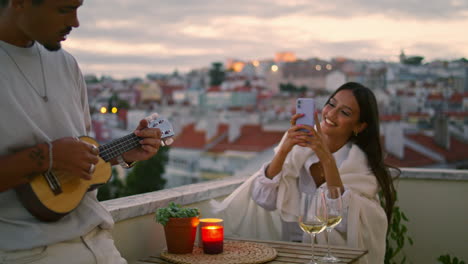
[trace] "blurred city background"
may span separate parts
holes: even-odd
[[[169,119],[176,133],[174,142],[168,149],[164,149],[152,161],[157,168],[145,163],[145,169],[136,168],[130,175],[138,174],[148,179],[139,182],[148,191],[251,173],[271,158],[272,151],[288,128],[291,115],[295,112],[295,99],[299,97],[314,97],[320,110],[331,93],[342,84],[349,81],[359,82],[371,88],[377,97],[380,113],[382,142],[385,149],[387,164],[401,167],[468,169],[468,61],[464,58],[448,61],[440,60],[425,62],[423,56],[406,54],[401,50],[400,62],[362,61],[339,57],[328,60],[316,58],[297,58],[293,52],[277,52],[271,59],[248,61],[239,59],[213,63],[209,67],[194,69],[188,73],[149,74],[144,78],[137,78],[118,80],[106,76],[99,78],[94,75],[86,75],[93,122],[93,135],[99,142],[104,143],[132,132],[141,118],[155,112]],[[125,183],[128,171],[116,170],[116,181],[120,180]],[[160,181],[154,175],[160,175]]]
[[[314,97],[320,110],[330,93],[347,81],[360,82],[373,90],[378,100],[380,111],[382,140],[388,164],[400,167],[467,169],[468,162],[468,38],[464,32],[468,23],[468,2],[463,0],[418,2],[412,1],[375,2],[365,0],[347,1],[346,9],[340,1],[245,1],[226,3],[212,0],[200,1],[123,1],[114,1],[110,9],[107,2],[87,1],[79,11],[81,25],[63,45],[76,57],[85,75],[93,121],[93,136],[102,144],[132,132],[141,118],[156,112],[170,120],[176,132],[175,141],[169,148],[163,148],[157,157],[128,171],[115,167],[112,182],[101,189],[100,200],[240,175],[249,175],[271,158],[272,151],[289,125],[289,120],[294,111],[294,103],[297,97]]]
[[[161,148],[155,157],[128,170],[115,166],[110,182],[99,189],[98,197],[111,212],[116,222],[114,234],[118,248],[130,262],[163,249],[163,230],[154,224],[154,209],[173,201],[204,210],[211,199],[223,199],[264,163],[272,158],[273,150],[288,127],[297,97],[313,97],[319,110],[333,90],[348,81],[360,82],[373,90],[378,100],[381,124],[381,137],[386,163],[402,168],[402,173],[396,183],[398,200],[388,235],[386,263],[435,263],[454,264],[456,257],[467,260],[466,205],[468,174],[468,0],[403,1],[343,0],[246,0],[230,1],[208,0],[189,1],[153,0],[85,1],[79,11],[80,25],[63,44],[65,49],[75,56],[85,76],[93,122],[92,135],[102,144],[131,133],[141,119],[155,112],[169,119],[177,133],[171,146]]]

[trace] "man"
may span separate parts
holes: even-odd
[[[61,49],[61,44],[72,29],[79,26],[77,11],[84,0],[0,0],[0,185],[0,263],[126,263],[115,247],[109,231],[113,225],[113,218],[100,204],[96,198],[96,191],[87,192],[75,210],[55,222],[44,222],[37,219],[23,206],[16,194],[15,189],[31,181],[34,176],[46,174],[51,171],[60,171],[85,180],[91,179],[98,159],[98,149],[90,144],[81,141],[77,137],[85,135],[90,131],[90,116],[84,79],[76,62],[72,56]],[[161,132],[157,129],[147,127],[147,120],[141,120],[134,133],[142,138],[140,147],[133,149],[110,161],[112,165],[119,163],[124,166],[128,163],[148,159],[156,153],[160,146]]]

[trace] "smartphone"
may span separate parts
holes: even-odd
[[[304,114],[304,115],[296,120],[296,125],[301,124],[307,125],[313,127],[315,123],[314,122],[315,103],[313,98],[298,98],[296,101],[296,114]]]

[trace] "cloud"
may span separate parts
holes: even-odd
[[[236,1],[214,0],[199,0],[195,1],[181,0],[115,0],[110,3],[106,1],[85,1],[79,12],[81,27],[75,30],[63,46],[77,57],[85,72],[92,72],[97,69],[105,69],[104,64],[117,75],[125,75],[128,71],[115,65],[132,65],[139,69],[147,69],[141,76],[153,70],[169,72],[176,68],[186,70],[209,66],[212,61],[222,61],[227,58],[252,59],[272,58],[277,51],[289,50],[297,53],[299,57],[306,58],[312,57],[329,58],[340,55],[353,58],[395,59],[401,48],[430,58],[457,57],[468,56],[468,38],[465,33],[468,22],[468,0],[439,0],[435,1],[411,0],[330,0],[326,1],[310,0],[240,0]]]

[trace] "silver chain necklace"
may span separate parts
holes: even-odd
[[[36,44],[36,49],[38,53],[40,61],[42,75],[43,79],[44,95],[41,95],[37,89],[33,86],[31,82],[26,76],[12,56],[1,44],[0,47],[8,56],[15,65],[16,66],[18,70],[29,85],[36,93],[38,96],[42,98],[44,102],[48,102],[47,89],[46,81],[43,64],[41,53],[39,49],[38,44]]]

